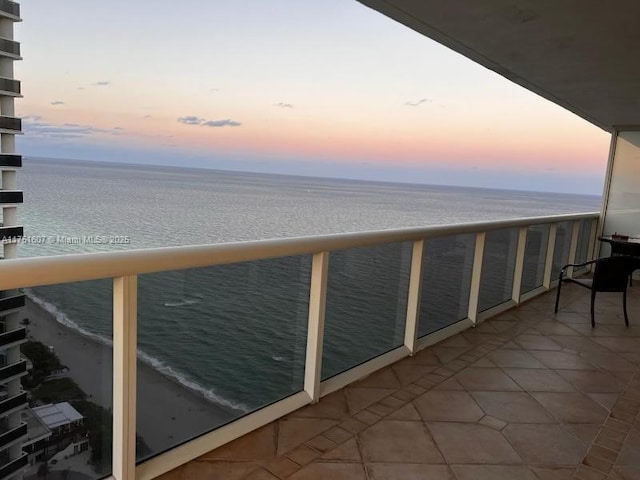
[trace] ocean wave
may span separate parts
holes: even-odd
[[[39,297],[30,289],[25,289],[24,292],[31,300],[53,316],[57,322],[75,331],[83,336],[87,337],[104,345],[111,347],[114,345],[111,340],[100,335],[92,333],[78,325],[77,323],[72,320],[62,311],[55,305]]]
[[[164,305],[166,307],[178,307],[191,305],[196,304],[200,302],[200,300],[192,299],[188,299],[190,300],[185,300],[174,302],[165,302]]]
[[[164,376],[197,393],[212,403],[245,413],[251,412],[251,408],[238,402],[234,402],[223,397],[193,381],[187,378],[162,361],[138,349],[137,353],[140,360]],[[113,342],[109,339],[97,334],[88,331],[77,324],[55,305],[39,297],[30,289],[25,289],[24,292],[31,300],[53,316],[58,323],[73,330],[82,335],[109,347],[113,347]]]

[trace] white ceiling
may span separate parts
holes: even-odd
[[[640,0],[358,0],[363,3],[458,52],[532,91],[562,106],[606,130],[640,126]]]

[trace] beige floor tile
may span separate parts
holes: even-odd
[[[530,353],[549,368],[558,369],[569,369],[592,370],[596,369],[593,365],[576,355],[565,352],[557,351],[530,351]]]
[[[484,416],[484,412],[480,409],[478,405],[468,393],[464,391],[438,391],[432,390],[415,399],[413,403],[421,417],[426,421],[443,421],[466,422],[475,422]]]
[[[364,387],[369,388],[396,389],[402,388],[401,387],[400,383],[392,368],[393,367],[387,367],[377,372],[373,373],[362,379],[352,384],[353,387],[360,388]]]
[[[441,465],[405,464],[395,464],[373,463],[366,466],[370,480],[456,480],[448,467]]]
[[[345,463],[323,462],[318,461],[308,465],[291,476],[289,480],[366,480],[366,475],[363,466],[359,463]]]
[[[556,420],[535,400],[528,393],[520,392],[470,392],[474,399],[486,414],[509,423],[556,423]]]
[[[192,461],[184,466],[182,479],[187,480],[219,478],[223,478],[226,480],[240,480],[253,471],[259,468],[262,464],[257,462],[238,462],[216,461]]]
[[[350,417],[346,399],[343,390],[341,390],[323,397],[322,402],[308,405],[290,414],[290,417],[307,417],[311,418],[344,419]]]
[[[514,381],[501,370],[497,368],[476,368],[470,367],[458,373],[455,377],[458,382],[468,391],[520,391],[521,389]]]
[[[576,330],[561,323],[556,321],[552,321],[548,322],[543,322],[539,324],[534,329],[545,335],[567,335],[576,336]]]
[[[455,359],[470,350],[471,347],[445,347],[435,346],[433,350],[440,362],[444,364]]]
[[[498,431],[484,425],[455,423],[428,423],[429,428],[440,450],[449,464],[498,464],[505,465],[522,463],[521,458]]]
[[[496,365],[500,367],[523,368],[547,368],[543,364],[525,350],[516,350],[500,349],[488,354],[487,357],[490,360]]]
[[[422,422],[415,422],[384,420],[359,434],[359,443],[363,458],[366,462],[385,463],[419,463],[436,464],[444,462],[425,426]]]
[[[541,335],[521,335],[515,338],[515,342],[523,348],[527,350],[560,350],[562,346],[549,338],[545,336]]]
[[[355,462],[361,462],[361,457],[360,453],[355,437],[348,440],[344,443],[333,449],[325,453],[322,458],[326,460],[346,461]]]
[[[533,369],[511,368],[504,368],[503,370],[521,387],[526,391],[533,392],[572,392],[576,390],[575,387],[568,382],[554,371],[549,369]]]
[[[574,480],[574,476],[573,476],[575,469],[574,467],[532,467],[532,469],[540,480]]]
[[[412,403],[408,403],[408,404],[402,407],[395,412],[385,417],[389,420],[394,420],[417,421],[421,421],[422,419],[419,414],[415,407]]]
[[[640,468],[640,433],[636,430],[631,430],[625,440],[616,462],[616,466],[633,467]]]
[[[576,438],[568,433],[560,425],[509,424],[502,432],[522,457],[525,463],[536,465],[574,466],[580,463],[587,451],[587,447]]]
[[[273,458],[276,454],[277,441],[276,428],[276,424],[272,423],[246,435],[230,443],[208,453],[199,458],[202,459],[234,460],[247,459],[268,459]]]
[[[604,422],[608,415],[607,410],[582,393],[563,393],[535,392],[530,394],[548,411],[562,422],[567,423],[581,423],[600,424]]]
[[[599,371],[567,370],[557,369],[556,372],[583,392],[590,393],[614,393],[621,392],[624,388],[624,384],[610,375]]]
[[[409,384],[415,381],[439,367],[434,365],[395,365],[392,367],[401,385],[404,386]]]
[[[537,478],[528,467],[520,466],[483,465],[453,465],[452,468],[458,480],[538,480]]]
[[[464,390],[461,384],[454,378],[449,378],[432,389],[438,391],[443,391],[456,390],[460,391]]]
[[[636,371],[638,367],[621,356],[617,354],[608,352],[591,352],[587,353],[580,353],[581,358],[597,367],[607,370]]]
[[[343,390],[346,398],[349,411],[352,415],[366,408],[384,398],[396,392],[396,389],[376,388],[364,388],[348,387]]]
[[[300,418],[288,418],[280,421],[279,426],[277,451],[278,455],[283,454],[302,444],[308,440],[337,424],[336,420]]]

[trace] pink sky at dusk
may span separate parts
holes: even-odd
[[[305,173],[312,162],[328,176],[341,176],[335,165],[350,165],[350,176],[357,176],[356,166],[369,169],[380,167],[397,169],[399,180],[420,181],[415,172],[425,172],[425,181],[430,181],[429,169],[506,171],[509,175],[535,173],[543,183],[533,185],[523,180],[524,187],[545,190],[544,174],[565,175],[577,173],[585,177],[584,189],[578,185],[576,191],[600,192],[608,150],[609,135],[591,124],[354,1],[332,0],[317,2],[282,0],[268,3],[249,0],[241,8],[233,2],[182,2],[180,10],[199,11],[187,21],[169,13],[176,3],[160,1],[153,7],[118,0],[101,6],[70,0],[62,8],[42,0],[22,4],[23,23],[17,27],[17,39],[22,42],[24,60],[17,65],[16,76],[22,80],[24,98],[18,102],[18,114],[25,117],[25,134],[19,145],[25,155],[108,160],[136,163],[154,163],[153,158],[180,156],[178,164],[204,166],[245,170],[258,161],[263,172],[285,158],[292,174]],[[461,184],[474,184],[474,176],[460,177]],[[511,189],[513,176],[505,177],[504,186]]]

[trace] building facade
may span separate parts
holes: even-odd
[[[15,136],[21,133],[21,120],[15,117],[15,99],[21,96],[21,86],[19,81],[14,79],[14,62],[20,59],[20,44],[14,40],[14,24],[20,21],[20,5],[10,0],[0,0],[0,168],[1,174],[0,197],[0,206],[2,213],[0,228],[0,239],[2,243],[2,257],[8,259],[17,257],[18,244],[16,239],[22,236],[23,228],[18,224],[17,207],[23,202],[23,195],[17,184],[17,173],[22,164],[22,157],[16,154]],[[27,373],[27,364],[20,356],[20,344],[26,340],[26,331],[21,310],[25,303],[24,294],[18,290],[5,290],[0,293],[0,480],[22,477],[22,472],[27,463],[27,455],[23,452],[22,443],[27,437],[27,424],[22,421],[21,411],[27,404],[27,394],[22,389],[20,378]]]

